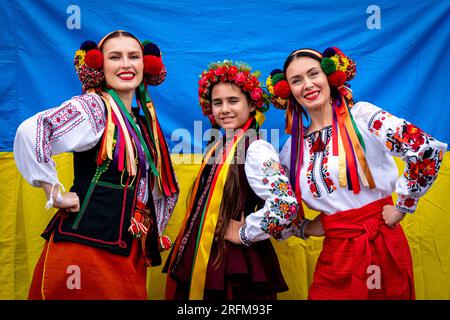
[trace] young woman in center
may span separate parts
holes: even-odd
[[[251,73],[248,65],[226,61],[212,64],[199,77],[199,99],[204,115],[208,116],[214,128],[222,128],[226,135],[208,145],[201,167],[194,184],[187,212],[175,245],[168,259],[165,269],[168,273],[166,291],[166,299],[222,300],[275,299],[277,293],[288,289],[283,277],[277,257],[269,237],[281,238],[283,232],[296,216],[298,205],[285,172],[280,164],[278,155],[272,145],[260,138],[259,129],[264,120],[263,112],[267,110],[268,104],[267,96],[262,89],[256,73]]]

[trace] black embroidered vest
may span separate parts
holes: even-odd
[[[129,256],[133,238],[128,229],[131,223],[131,217],[137,205],[137,195],[139,180],[142,174],[137,165],[137,175],[134,177],[127,174],[126,170],[119,172],[116,164],[109,160],[105,160],[101,166],[97,166],[96,160],[102,139],[94,148],[83,152],[74,152],[74,183],[70,190],[78,195],[80,203],[80,211],[76,213],[70,213],[60,210],[55,214],[42,235],[48,241],[53,231],[54,233],[53,241],[70,241],[104,249],[117,254]],[[150,191],[146,206],[150,209],[151,226],[145,242],[146,255],[151,261],[152,266],[158,265],[162,262],[158,247],[158,235],[154,205],[152,196]]]

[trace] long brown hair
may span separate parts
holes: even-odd
[[[237,156],[243,156],[236,151],[236,156],[233,163],[230,166],[227,178],[224,186],[222,199],[219,212],[219,216],[215,231],[214,242],[216,243],[217,251],[217,255],[211,267],[215,268],[219,267],[227,253],[227,247],[224,238],[226,231],[231,219],[240,220],[240,219],[245,207],[246,198],[244,194],[246,189],[242,187],[247,183],[245,176],[242,174],[244,165],[242,159],[237,159]],[[249,144],[249,136],[244,135],[237,147],[236,150],[246,150],[245,146]],[[229,83],[234,87],[239,88],[245,95],[249,108],[254,104],[248,92],[243,91],[241,87],[233,83]],[[212,99],[213,85],[210,89],[209,97],[210,103]],[[251,116],[255,115],[257,111],[252,111]],[[255,128],[255,119],[254,122],[251,126],[251,128]]]
[[[232,218],[240,220],[241,214],[243,213],[245,205],[245,199],[243,199],[241,190],[242,183],[239,171],[239,164],[234,164],[230,166],[226,182],[224,187],[222,200],[219,213],[219,218],[216,227],[214,241],[217,247],[217,255],[212,266],[216,269],[222,262],[227,253],[227,247],[224,238],[227,228]]]
[[[216,257],[212,265],[213,269],[219,267],[227,253],[227,244],[224,238],[227,229],[231,219],[240,221],[242,214],[245,214],[245,209],[248,199],[248,182],[244,171],[246,151],[250,143],[257,138],[257,135],[249,135],[245,134],[243,138],[239,141],[236,149],[244,151],[244,154],[237,151],[233,162],[230,166],[224,188],[219,212],[219,216],[215,231],[214,242],[216,243],[217,253]],[[255,121],[254,119],[251,128],[255,129]],[[256,130],[247,132],[254,132],[258,134]]]

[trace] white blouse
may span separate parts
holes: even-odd
[[[247,150],[246,158],[244,168],[247,179],[250,186],[257,196],[264,200],[264,206],[260,209],[248,215],[245,219],[245,224],[240,230],[240,240],[246,245],[269,238],[271,236],[278,238],[282,238],[282,231],[287,228],[295,217],[298,209],[298,204],[290,185],[289,180],[284,169],[280,163],[278,154],[272,145],[265,140],[259,139],[250,144]]]
[[[40,181],[49,183],[53,185],[59,183],[58,175],[51,155],[74,151],[79,152],[86,151],[96,146],[103,134],[106,122],[106,113],[104,105],[98,94],[88,93],[70,99],[59,106],[40,112],[21,123],[17,130],[14,142],[14,156],[17,168],[28,182],[32,185],[38,187]],[[167,217],[173,209],[176,199],[165,198],[156,183],[152,194],[157,212],[159,230],[162,231],[167,223]],[[148,199],[148,186],[146,182],[147,176],[143,175],[139,182],[138,199],[145,204]]]
[[[448,145],[438,141],[405,120],[394,116],[372,104],[365,102],[358,102],[350,110],[363,138],[365,146],[365,155],[376,185],[372,190],[361,183],[361,190],[357,195],[345,187],[340,187],[338,177],[338,157],[332,155],[332,127],[328,126],[319,131],[323,142],[327,145],[323,151],[312,152],[311,148],[317,136],[314,132],[304,137],[304,157],[301,169],[300,185],[302,192],[302,198],[306,205],[310,208],[330,215],[340,211],[361,207],[379,199],[389,196],[394,192],[398,194],[396,206],[400,211],[407,213],[413,213],[417,206],[417,201],[430,188],[436,177]],[[280,154],[281,163],[289,169],[290,165],[291,141],[291,136],[284,146]],[[405,169],[402,175],[398,176],[398,169],[392,156],[401,157],[405,164]]]

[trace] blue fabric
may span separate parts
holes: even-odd
[[[422,2],[378,0],[379,16],[370,8],[374,1],[349,0],[312,2],[308,0],[282,1],[191,1],[121,1],[79,0],[75,2],[80,12],[80,29],[69,29],[77,20],[70,8],[74,1],[9,1],[0,2],[0,14],[2,42],[0,49],[0,66],[2,73],[0,84],[0,151],[12,151],[14,134],[21,121],[41,110],[56,106],[80,92],[81,88],[73,67],[73,55],[82,42],[89,39],[97,42],[108,32],[118,29],[130,31],[142,40],[149,39],[161,47],[168,74],[166,82],[150,90],[163,128],[171,149],[180,142],[171,137],[176,129],[184,129],[194,134],[194,121],[202,121],[203,131],[209,128],[209,122],[203,117],[198,103],[197,90],[198,76],[208,63],[226,58],[248,62],[255,70],[261,70],[263,82],[274,67],[281,67],[289,52],[302,47],[311,47],[322,51],[329,46],[337,46],[357,62],[357,77],[351,82],[356,100],[369,101],[398,116],[406,119],[442,141],[450,144],[450,134],[447,127],[450,122],[450,108],[449,85],[450,61],[447,56],[450,51],[449,36],[450,25],[448,1],[426,0]],[[266,129],[280,129],[280,147],[287,137],[284,133],[284,113],[272,107],[267,114]],[[199,152],[205,141],[197,139],[185,141],[191,152]],[[381,28],[369,29],[377,24]]]

